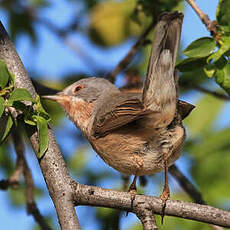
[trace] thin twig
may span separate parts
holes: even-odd
[[[207,89],[202,86],[194,84],[188,83],[180,83],[180,87],[184,88],[185,89],[194,89],[201,92],[211,95],[219,99],[223,100],[230,101],[230,97],[224,94],[220,93]]]
[[[205,93],[209,94],[217,98],[224,100],[230,101],[230,97],[226,95],[215,92],[205,88],[201,86],[198,85],[193,87],[194,89],[199,91]]]
[[[131,48],[127,54],[118,64],[113,71],[109,74],[108,75],[108,79],[112,82],[116,81],[115,80],[116,75],[125,69],[130,63],[134,56],[137,52],[144,42],[147,36],[154,27],[156,23],[156,17],[154,17],[154,19],[152,22],[143,33],[136,42]]]
[[[196,203],[201,204],[205,204],[207,203],[203,200],[202,195],[197,189],[188,179],[177,167],[176,165],[173,165],[169,167],[169,171],[170,173],[177,181],[184,190]]]
[[[27,164],[24,154],[24,147],[23,142],[21,136],[16,129],[13,129],[12,134],[14,144],[16,152],[18,159],[21,159],[23,172],[24,177],[26,186],[26,199],[27,209],[27,213],[32,215],[37,223],[40,227],[43,230],[51,230],[45,219],[41,214],[38,208],[34,199],[34,184],[31,172]]]
[[[205,25],[207,29],[211,32],[214,37],[216,37],[217,33],[217,25],[216,21],[212,21],[210,20],[208,15],[206,14],[199,8],[194,0],[186,0],[188,3],[194,10],[200,18],[201,20]]]
[[[9,179],[5,180],[1,180],[0,183],[0,189],[2,190],[6,190],[10,187],[14,188],[12,189],[17,189],[20,183],[21,177],[23,173],[23,159],[19,156],[17,154],[16,166],[15,170],[11,176],[10,175]]]

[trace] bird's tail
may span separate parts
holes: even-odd
[[[155,28],[154,38],[153,40],[151,53],[149,61],[147,75],[143,91],[142,97],[142,101],[146,109],[155,110],[161,112],[167,112],[167,106],[172,106],[168,109],[172,110],[176,110],[177,92],[176,82],[174,76],[174,71],[177,53],[178,48],[181,34],[181,30],[183,19],[183,14],[178,12],[172,13],[165,13],[161,15],[159,20]]]

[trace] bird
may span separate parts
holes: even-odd
[[[152,44],[152,48],[149,60],[146,77],[142,92],[138,93],[133,93],[122,91],[108,80],[104,78],[96,77],[90,77],[79,80],[54,95],[46,95],[42,98],[55,101],[63,108],[68,116],[81,131],[88,140],[95,151],[108,165],[124,174],[135,176],[129,188],[130,193],[132,198],[135,198],[137,176],[150,175],[164,170],[165,174],[165,181],[163,191],[160,197],[164,204],[170,198],[170,192],[168,182],[168,167],[171,165],[179,158],[185,137],[185,129],[181,121],[193,110],[194,106],[184,101],[178,100],[178,74],[175,70],[175,66],[178,48],[180,40],[183,18],[183,14],[177,11],[172,13],[165,12],[160,16],[156,25]]]

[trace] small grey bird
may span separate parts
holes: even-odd
[[[182,120],[190,113],[194,106],[185,102],[178,100],[177,89],[177,80],[174,73],[176,58],[181,32],[183,17],[182,13],[175,12],[173,13],[164,13],[160,18],[156,26],[148,68],[147,76],[142,93],[128,93],[122,92],[114,85],[107,80],[102,78],[90,78],[82,79],[69,86],[62,91],[55,95],[43,97],[58,102],[64,109],[70,118],[86,137],[100,157],[110,166],[122,173],[135,176],[129,190],[132,196],[136,194],[136,182],[137,176],[153,174],[165,169],[165,185],[161,197],[162,201],[165,203],[170,194],[168,183],[168,167],[180,156],[181,148],[185,138],[185,130],[182,124]]]

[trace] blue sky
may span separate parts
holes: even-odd
[[[39,42],[36,47],[26,36],[21,36],[16,45],[17,50],[26,68],[30,72],[35,72],[44,78],[55,79],[59,79],[65,74],[73,72],[84,72],[88,75],[92,75],[93,71],[82,61],[80,57],[64,46],[62,41],[41,25],[36,25],[36,30],[39,37]],[[102,49],[93,46],[86,37],[80,34],[70,37],[73,43],[80,44],[83,52],[89,52],[96,61],[96,66],[104,62],[105,68],[109,70],[113,69],[123,56],[127,53],[134,41],[130,40],[118,47],[111,48],[102,52]],[[30,230],[33,225],[33,218],[26,216],[26,209],[16,209],[9,205],[7,198],[7,192],[0,191],[0,198],[1,204],[0,215],[1,225],[2,229]],[[40,11],[40,16],[48,19],[61,27],[66,25],[71,19],[73,15],[81,12],[82,6],[72,1],[59,0],[59,1],[49,0],[53,3],[51,7]],[[192,41],[200,37],[209,36],[207,30],[193,10],[186,3],[185,15],[182,32],[182,48],[184,48]],[[38,163],[30,149],[28,149],[27,156],[37,187],[41,187],[46,192],[46,197],[37,202],[40,209],[45,216],[55,212],[53,205],[48,195],[43,178],[42,178]],[[212,20],[215,19],[215,11],[218,0],[203,0],[196,0],[197,4],[209,15]],[[61,127],[57,128],[56,133],[56,137],[62,148],[72,148],[74,144],[69,141],[68,147],[63,144],[63,136],[60,132],[65,128],[69,130],[76,128],[66,119]],[[228,116],[230,109],[229,103],[224,109],[217,124],[223,127],[230,124],[230,117]],[[193,102],[197,100],[201,94],[196,93],[183,96],[188,101]],[[94,229],[93,221],[90,216],[87,222],[82,222],[84,229]],[[107,166],[92,152],[91,157],[99,165],[95,166],[98,168]],[[81,207],[78,214],[81,220],[86,215],[89,209],[88,207]],[[0,9],[0,19],[7,28],[7,14]],[[184,157],[181,157],[177,163],[188,176],[187,169],[183,166],[185,161]],[[123,227],[126,223],[135,219],[134,215],[129,215],[128,219],[123,217],[121,223]],[[109,188],[111,182],[106,182],[102,186]],[[151,188],[151,194],[155,193],[154,188]],[[0,171],[0,180],[3,176]],[[83,23],[87,23],[87,19],[84,20]],[[89,212],[93,212],[92,208]],[[118,173],[115,174],[119,177]]]

